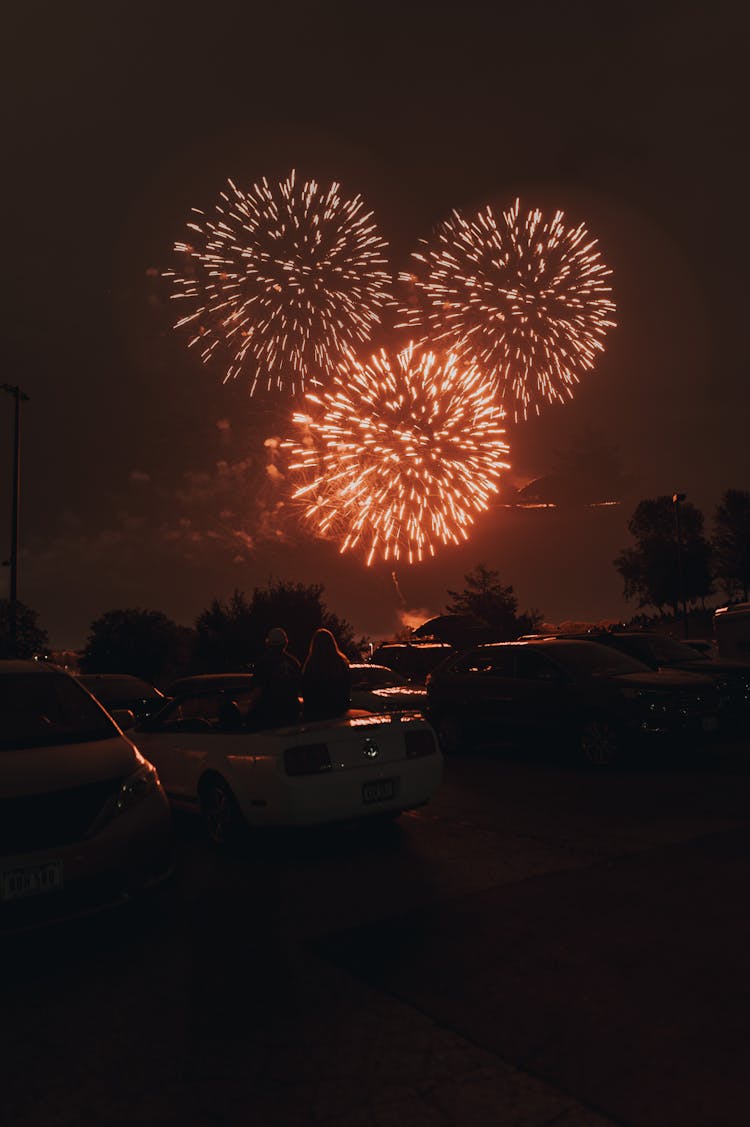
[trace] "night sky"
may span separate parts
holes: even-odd
[[[747,141],[742,14],[737,4],[296,4],[179,4],[26,4],[5,16],[4,177],[5,382],[19,382],[32,399],[24,408],[19,598],[37,609],[57,648],[82,645],[92,619],[111,607],[147,606],[189,625],[210,600],[275,579],[324,583],[327,606],[375,638],[397,629],[400,611],[426,617],[442,611],[447,595],[480,560],[515,586],[522,608],[537,607],[547,620],[615,618],[628,612],[611,559],[629,542],[626,523],[638,498],[681,490],[710,517],[724,488],[749,488],[746,398]],[[454,208],[521,201],[585,221],[613,272],[618,324],[596,369],[581,384],[573,401],[522,425],[507,424],[513,469],[495,507],[478,519],[470,542],[420,566],[372,566],[304,534],[284,502],[283,482],[268,472],[268,438],[289,434],[287,400],[250,399],[246,382],[223,386],[221,366],[203,367],[172,327],[174,310],[164,278],[192,205],[209,209],[229,176],[242,186],[291,170],[363,194],[389,243],[392,269],[404,268],[417,242]],[[554,479],[569,450],[590,449],[590,473],[566,504],[554,509],[510,509],[517,490],[538,477]],[[0,553],[9,553],[12,400],[0,398]],[[622,502],[614,508],[587,507],[606,498]]]

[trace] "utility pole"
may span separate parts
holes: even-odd
[[[2,383],[0,389],[12,395],[15,400],[12,507],[11,526],[10,574],[9,595],[9,628],[11,654],[16,657],[17,644],[18,602],[18,542],[20,491],[20,406],[22,401],[29,401],[29,396],[24,393],[19,386]]]
[[[675,509],[675,516],[677,551],[678,593],[682,605],[684,637],[688,638],[688,620],[685,593],[681,530],[680,513],[680,504],[686,500],[686,494],[674,492],[672,499]]]

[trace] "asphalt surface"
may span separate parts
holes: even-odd
[[[151,1124],[480,1125],[603,1127],[607,1124],[713,1127],[746,1122],[750,1103],[750,1008],[748,1004],[750,747],[726,745],[711,760],[633,769],[602,776],[540,761],[487,756],[447,761],[445,784],[432,804],[388,827],[263,835],[229,858],[212,852],[191,820],[177,820],[178,864],[174,882],[150,904],[4,942],[0,1122],[17,1125]]]

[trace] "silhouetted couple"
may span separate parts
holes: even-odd
[[[304,719],[325,719],[340,715],[349,708],[350,688],[349,661],[339,649],[332,633],[324,628],[318,629],[313,636],[303,668],[292,654],[287,652],[288,640],[286,632],[280,627],[273,627],[267,636],[265,654],[255,663],[253,699],[248,724],[255,729],[277,727],[298,722],[300,718],[300,692],[304,701]]]

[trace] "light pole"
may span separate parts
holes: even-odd
[[[680,516],[680,503],[684,502],[687,494],[674,492],[672,499],[675,510],[675,516],[677,551],[678,593],[682,605],[684,637],[688,638],[688,620],[685,593],[682,548],[682,542]]]
[[[18,386],[2,383],[0,389],[14,396],[15,402],[12,511],[11,522],[10,579],[9,590],[9,623],[10,647],[12,655],[16,656],[17,634],[18,572],[18,540],[20,489],[20,405],[22,401],[28,401],[29,397]]]

